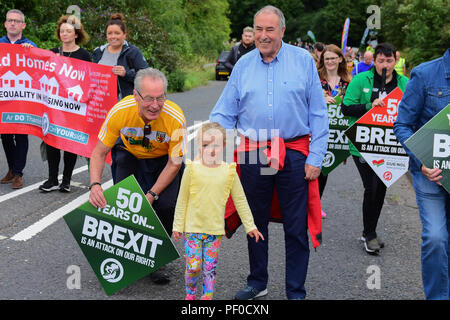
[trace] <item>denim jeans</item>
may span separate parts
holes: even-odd
[[[422,223],[422,244],[421,248],[422,278],[426,299],[443,299],[448,300],[450,296],[450,280],[449,267],[450,247],[449,243],[450,227],[450,194],[435,183],[429,181],[420,171],[412,171],[413,180],[413,184],[416,194],[416,199]]]

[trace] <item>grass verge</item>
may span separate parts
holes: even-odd
[[[211,80],[215,80],[215,63],[208,59],[203,57],[200,57],[186,66],[182,68],[182,72],[185,74],[184,91],[187,91],[199,86],[205,85]]]

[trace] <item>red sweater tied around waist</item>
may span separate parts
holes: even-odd
[[[284,166],[284,162],[286,154],[286,148],[298,151],[308,157],[309,152],[309,135],[292,141],[286,142],[281,138],[275,138],[271,141],[257,142],[251,140],[241,135],[241,143],[234,152],[234,160],[237,164],[236,171],[240,177],[240,170],[238,158],[241,152],[253,151],[261,148],[265,148],[263,151],[267,158],[270,167],[277,170],[282,170]],[[318,179],[309,181],[307,206],[308,229],[314,248],[316,248],[321,244],[322,236],[322,225],[321,208]],[[241,223],[230,195],[227,203],[225,213],[225,230],[227,238],[231,237]],[[282,215],[275,187],[273,197],[270,215],[270,221],[277,222],[282,222]]]

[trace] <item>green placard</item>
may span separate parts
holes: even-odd
[[[134,176],[131,176],[103,192],[108,205],[104,208],[99,210],[87,202],[66,215],[64,219],[108,296],[142,278],[175,259],[179,258],[179,254],[141,189]]]
[[[405,142],[406,147],[428,168],[439,168],[443,170],[441,174],[443,177],[440,181],[445,190],[450,193],[450,103],[408,139]]]
[[[322,174],[327,175],[333,170],[350,155],[349,150],[348,139],[344,133],[349,125],[349,119],[342,114],[340,105],[342,101],[341,96],[336,96],[335,99],[336,103],[327,105],[329,122],[329,130],[328,147],[322,165]]]

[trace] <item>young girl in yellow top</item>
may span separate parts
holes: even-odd
[[[203,291],[202,300],[208,300],[212,299],[216,277],[216,272],[218,253],[222,237],[225,233],[224,219],[226,203],[230,193],[246,231],[250,237],[255,237],[255,241],[264,240],[262,234],[257,230],[241,184],[236,171],[236,163],[229,164],[222,161],[223,150],[226,143],[225,138],[225,129],[216,123],[206,123],[197,131],[200,153],[197,161],[187,161],[181,184],[174,217],[173,236],[178,242],[184,232],[184,243],[186,254],[186,265],[185,280],[187,296],[185,300],[194,300],[196,296],[196,291],[198,279],[203,269]]]

